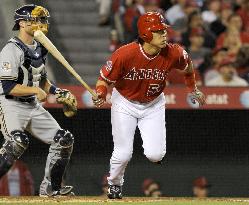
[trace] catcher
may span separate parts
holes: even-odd
[[[44,178],[40,186],[40,196],[73,195],[72,186],[61,186],[62,179],[73,149],[74,137],[69,131],[62,129],[53,117],[39,103],[45,101],[48,93],[55,95],[58,103],[63,104],[63,108],[64,114],[68,117],[73,116],[77,110],[77,103],[76,99],[68,90],[57,88],[51,84],[47,77],[45,66],[47,51],[40,43],[34,40],[33,33],[38,29],[46,33],[48,32],[49,18],[49,12],[44,8],[33,4],[23,6],[15,11],[15,24],[12,30],[18,30],[18,36],[10,39],[0,53],[0,101],[1,131],[5,138],[5,142],[0,150],[0,178],[4,175],[29,146],[29,137],[27,131],[33,136],[50,145],[49,152],[47,159]]]

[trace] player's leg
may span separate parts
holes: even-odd
[[[21,156],[28,147],[29,143],[29,139],[24,129],[28,121],[29,111],[28,109],[19,108],[18,103],[6,100],[5,98],[1,97],[0,102],[0,115],[1,127],[1,131],[5,139],[5,143],[2,146],[0,150],[0,178],[5,174],[6,174],[11,167],[17,159],[21,157]]]
[[[122,187],[124,180],[123,180],[125,169],[132,156],[133,150],[133,145],[134,135],[137,124],[137,119],[132,116],[121,108],[116,105],[112,105],[111,112],[112,134],[113,136],[114,148],[110,162],[110,175],[108,178],[109,187],[108,198],[122,198]]]
[[[54,136],[54,142],[50,145],[49,152],[46,163],[45,172],[44,178],[40,186],[40,196],[53,195],[74,195],[72,191],[73,187],[71,186],[61,186],[63,178],[64,175],[68,164],[70,160],[71,155],[73,148],[74,139],[72,134],[68,131],[67,130],[59,129]]]
[[[61,195],[65,195],[72,194],[71,189],[72,191],[73,186],[67,186],[61,187],[61,182],[71,155],[73,149],[74,137],[69,131],[61,129],[59,125],[56,121],[51,115],[50,113],[40,106],[37,110],[33,112],[32,118],[29,127],[31,134],[35,137],[50,145],[49,152],[46,163],[45,171],[45,175],[40,187],[40,196]]]
[[[24,152],[28,147],[29,143],[29,139],[26,133],[22,131],[18,130],[17,130],[10,132],[11,140],[7,139],[0,150],[0,178],[7,173],[16,160],[19,159]]]
[[[166,137],[165,116],[165,108],[163,105],[162,107],[150,113],[144,117],[138,120],[138,125],[141,135],[143,142],[144,153],[145,155],[150,161],[155,162],[161,162],[161,161],[166,153]]]

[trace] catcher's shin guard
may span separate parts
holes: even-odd
[[[51,183],[52,189],[53,191],[57,191],[61,188],[61,184],[64,173],[67,165],[69,161],[69,159],[60,159],[58,160],[57,160],[55,164],[53,166],[51,170]]]
[[[29,140],[27,134],[21,131],[15,130],[10,133],[11,135],[11,140],[9,140],[5,142],[0,150],[0,178],[8,172],[8,171],[14,163],[24,152],[27,148],[29,144]]]
[[[49,153],[47,160],[45,171],[45,176],[43,181],[40,187],[40,195],[54,195],[52,194],[56,191],[60,191],[62,189],[61,185],[63,176],[64,174],[72,152],[73,148],[74,139],[72,134],[68,131],[61,129],[59,130],[58,130],[55,137],[54,136],[54,141],[55,143],[50,146]]]

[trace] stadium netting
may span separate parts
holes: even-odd
[[[145,178],[152,178],[161,183],[163,196],[192,196],[192,183],[193,179],[199,176],[205,176],[212,186],[210,189],[210,196],[219,197],[248,197],[249,172],[248,153],[249,139],[248,135],[249,131],[249,110],[166,110],[167,138],[167,153],[164,161],[162,165],[152,164],[143,154],[142,143],[138,129],[135,136],[133,157],[126,170],[124,190],[125,196],[142,196],[141,184]],[[109,168],[109,159],[112,153],[113,145],[111,132],[110,109],[96,110],[98,109],[89,109],[79,110],[76,116],[72,118],[66,118],[61,109],[49,109],[49,111],[63,128],[71,131],[75,137],[74,151],[65,177],[66,183],[74,186],[77,195],[97,195],[101,194],[101,188],[102,176],[108,172]],[[46,158],[49,146],[32,137],[30,146],[21,159],[28,164],[35,181],[36,192],[38,192],[39,185],[43,177]]]

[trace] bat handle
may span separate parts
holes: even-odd
[[[98,95],[91,89],[92,90],[88,90],[92,96],[94,98],[92,99],[97,99],[98,97]]]
[[[81,81],[83,86],[87,89],[90,94],[92,95],[93,99],[97,99],[98,97],[98,95],[92,90],[94,89],[91,89],[83,80]]]
[[[92,95],[93,99],[97,99],[98,97],[98,95],[94,92],[92,88],[90,88],[86,82],[72,69],[73,70],[69,70],[74,76],[83,86],[83,87],[87,88],[85,89],[89,91],[88,92]]]

